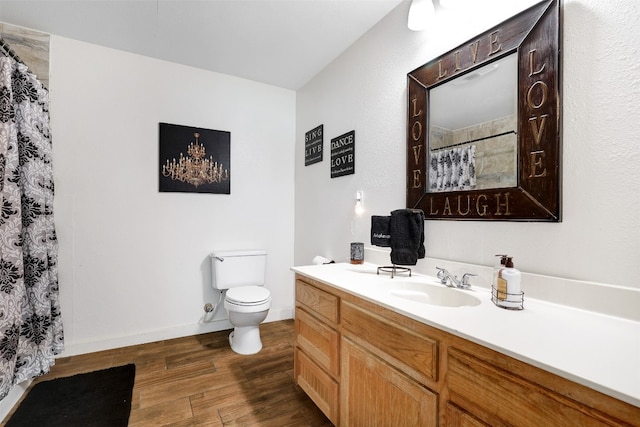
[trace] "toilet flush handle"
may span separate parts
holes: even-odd
[[[214,258],[215,258],[221,262],[225,261],[224,260],[224,258],[218,256],[214,256]]]

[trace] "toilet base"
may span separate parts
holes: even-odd
[[[258,353],[262,349],[262,345],[259,328],[258,326],[248,326],[244,327],[237,327],[229,334],[229,342],[232,350],[238,354],[249,355]]]

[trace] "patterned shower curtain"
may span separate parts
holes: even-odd
[[[429,175],[429,191],[436,192],[463,190],[469,190],[475,188],[476,182],[475,153],[476,149],[475,144],[467,146],[438,150],[430,154]]]
[[[6,396],[13,385],[46,373],[54,363],[54,356],[64,349],[57,277],[57,242],[53,219],[53,179],[47,90],[28,69],[25,65],[7,57],[0,56],[0,350],[0,400]]]

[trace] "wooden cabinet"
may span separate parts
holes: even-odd
[[[296,285],[296,313],[295,380],[336,426],[428,426],[467,427],[496,426],[640,426],[640,408],[631,405],[503,354],[417,321],[333,287],[298,275]]]
[[[308,282],[298,279],[296,282],[296,306],[300,306],[321,320],[333,326],[337,325],[339,321],[339,298],[331,293],[322,290],[317,287],[319,284],[312,281]]]
[[[296,279],[295,347],[294,352],[294,373],[297,383],[323,412],[332,423],[339,425],[339,368],[340,364],[339,353],[340,346],[337,325],[339,321],[339,300],[336,296],[321,290],[309,283]]]
[[[359,306],[344,299],[341,304],[342,316],[341,331],[351,339],[416,380],[424,384],[434,384],[438,378],[438,343],[436,339],[431,338],[425,330],[424,325],[411,319],[406,320],[411,323],[405,326],[371,311],[365,306]]]
[[[465,411],[448,401],[445,406],[445,414],[444,418],[445,420],[444,424],[448,427],[491,427],[483,423]]]
[[[300,349],[296,349],[294,353],[295,376],[297,384],[300,386],[334,425],[338,425],[339,416],[338,409],[339,384]]]
[[[420,426],[437,426],[437,396],[419,383],[343,336],[341,344],[342,359],[341,368],[340,409],[341,407],[340,420],[342,426],[364,427],[377,426],[411,427]]]
[[[557,426],[609,426],[640,425],[640,410],[617,400],[539,369],[489,350],[460,342],[455,345],[465,344],[465,351],[455,347],[448,347],[447,385],[449,404],[455,404],[466,417],[481,421],[491,426],[540,426],[544,425]]]
[[[296,343],[298,347],[306,353],[321,367],[334,378],[337,378],[339,371],[339,360],[338,356],[339,342],[339,336],[336,330],[316,319],[302,309],[297,311],[295,323],[296,335]]]

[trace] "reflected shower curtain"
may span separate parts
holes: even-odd
[[[476,184],[475,157],[476,148],[474,144],[468,146],[438,150],[430,154],[429,169],[429,191],[434,192],[469,190],[475,188]]]
[[[53,220],[53,178],[49,127],[48,92],[26,66],[10,58],[0,56],[0,288],[0,400],[6,396],[13,385],[48,372],[54,361],[54,356],[63,350],[62,323],[58,297],[57,266],[57,241]]]

